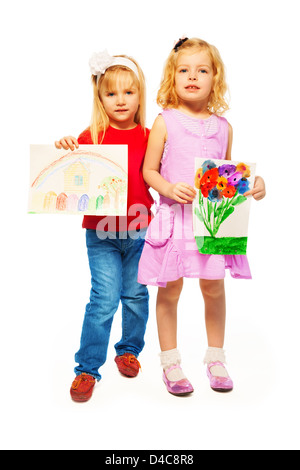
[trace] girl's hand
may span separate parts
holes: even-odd
[[[193,187],[183,182],[178,182],[180,183],[170,184],[167,197],[181,203],[185,204],[193,201],[196,195],[196,192]]]
[[[248,197],[246,196],[252,195],[255,200],[260,200],[264,198],[266,194],[266,190],[264,181],[262,177],[258,176],[255,179],[254,186],[252,190],[246,192],[244,195],[244,196]]]
[[[79,146],[78,142],[76,138],[71,136],[68,136],[61,139],[59,140],[61,141],[55,141],[55,147],[58,149],[64,148],[66,150],[71,149],[72,151],[76,148],[79,148]]]

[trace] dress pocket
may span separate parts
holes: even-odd
[[[163,246],[171,239],[173,235],[174,225],[174,212],[171,207],[166,204],[162,204],[159,208],[154,218],[149,225],[146,237],[145,238],[145,242],[153,246]]]

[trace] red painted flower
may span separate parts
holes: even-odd
[[[200,185],[213,184],[213,186],[215,186],[218,178],[219,176],[218,172],[218,168],[214,168],[205,172],[201,179],[200,184]]]
[[[224,189],[221,194],[223,194],[221,195],[227,198],[231,198],[235,195],[236,191],[236,188],[233,186],[226,186],[228,187]]]
[[[201,192],[204,197],[207,198],[211,190],[214,189],[215,185],[214,183],[208,183],[201,186]]]

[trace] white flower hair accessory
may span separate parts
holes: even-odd
[[[116,57],[110,56],[107,50],[93,54],[89,61],[89,64],[92,75],[97,76],[97,82],[103,73],[104,74],[108,68],[115,65],[119,65],[124,66],[132,70],[136,75],[139,78],[138,70],[135,64],[131,60],[124,57]]]
[[[109,55],[109,54],[106,49],[103,51],[98,53],[94,53],[90,59],[89,62],[90,68],[92,75],[101,75],[105,73],[106,69],[113,65],[113,57]]]

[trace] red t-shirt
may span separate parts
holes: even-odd
[[[135,128],[128,130],[122,130],[116,129],[110,126],[105,133],[103,141],[101,143],[102,134],[99,133],[98,142],[103,144],[128,145],[128,185],[127,208],[127,216],[113,217],[115,216],[84,216],[82,227],[97,230],[97,225],[102,219],[101,229],[105,231],[110,230],[118,232],[133,229],[146,228],[149,224],[152,216],[151,211],[151,206],[153,203],[153,199],[143,178],[142,171],[143,163],[150,130],[144,130],[139,124]],[[78,139],[78,144],[93,144],[90,131],[88,129],[81,133]],[[142,206],[140,212],[138,205]],[[136,206],[130,210],[133,205]],[[103,223],[107,221],[107,225]]]

